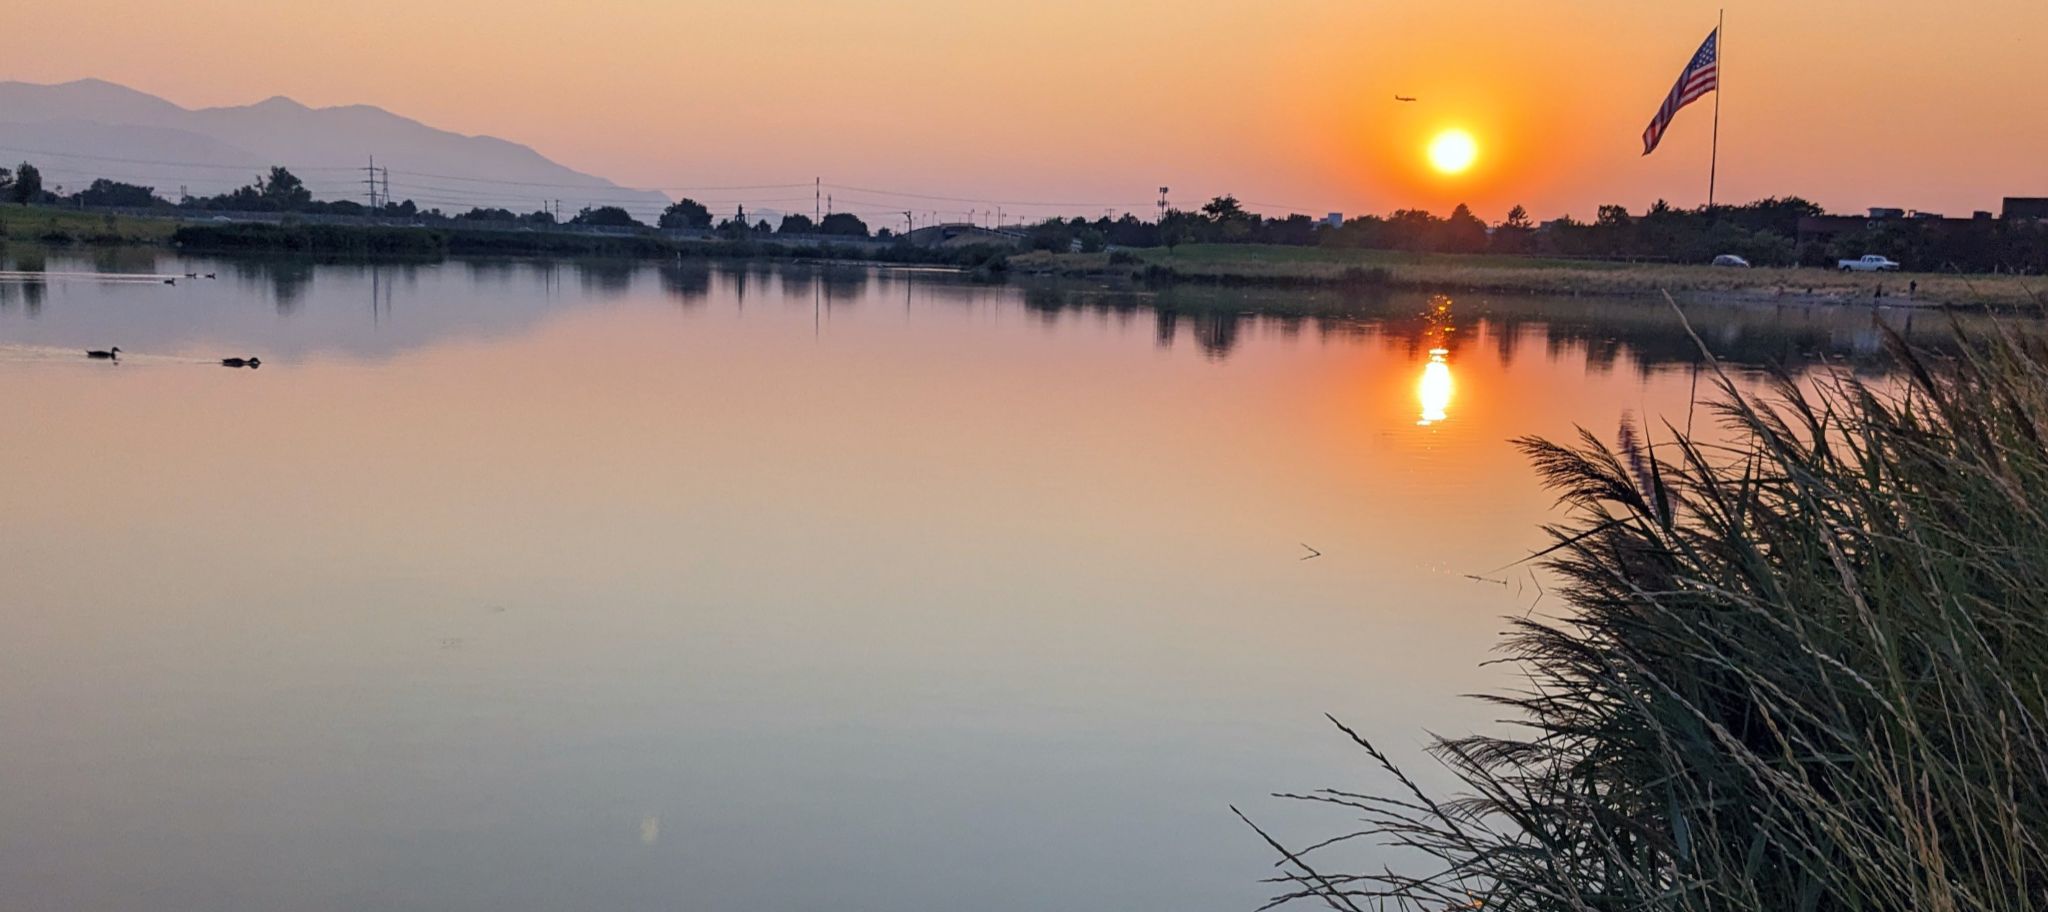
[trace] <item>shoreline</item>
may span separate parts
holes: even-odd
[[[1572,297],[1659,298],[1665,293],[1688,300],[1719,303],[1845,307],[2018,310],[2048,308],[2048,277],[1909,273],[1845,274],[1818,268],[1733,269],[1701,266],[1514,258],[1482,255],[1404,254],[1381,251],[1298,251],[1248,246],[1206,245],[1192,249],[1135,251],[1114,259],[1108,254],[1025,253],[1009,258],[1012,274],[1158,285],[1188,284],[1220,287],[1321,289],[1374,288],[1411,291]]]
[[[1481,254],[1432,254],[1366,249],[1209,244],[1085,253],[1018,251],[995,245],[934,246],[817,243],[774,238],[678,239],[655,234],[509,233],[454,226],[389,227],[251,223],[223,224],[0,206],[0,246],[14,240],[42,249],[99,249],[134,245],[202,255],[286,255],[345,258],[491,256],[575,258],[755,260],[948,269],[985,281],[1048,277],[1165,289],[1183,285],[1276,290],[1379,289],[1455,293],[1658,298],[1665,292],[1692,300],[1763,305],[2048,311],[2048,277],[1914,273],[1843,273],[1811,267],[1746,269]]]

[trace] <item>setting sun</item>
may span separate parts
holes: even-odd
[[[1463,130],[1452,129],[1438,134],[1431,142],[1428,149],[1428,157],[1432,166],[1438,171],[1445,174],[1459,174],[1469,169],[1478,156],[1478,146],[1471,134]]]

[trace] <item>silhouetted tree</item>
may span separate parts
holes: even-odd
[[[77,194],[76,198],[81,205],[144,208],[169,204],[158,197],[153,188],[109,180],[102,178],[94,180],[90,186]]]
[[[820,234],[866,238],[869,234],[868,226],[859,218],[849,213],[840,212],[827,215],[817,226],[817,230]]]
[[[1396,210],[1386,220],[1382,229],[1383,245],[1390,248],[1414,251],[1429,251],[1438,249],[1443,220],[1424,210],[1404,210]]]
[[[1511,208],[1503,222],[1495,228],[1491,240],[1490,248],[1497,252],[1519,254],[1529,252],[1533,245],[1534,227],[1523,206],[1517,205]]]
[[[585,207],[571,220],[571,224],[596,227],[646,227],[623,208],[615,206],[601,206],[597,207]]]
[[[1159,227],[1161,243],[1170,250],[1180,244],[1193,242],[1200,239],[1202,229],[1206,227],[1206,221],[1202,216],[1181,211],[1177,209],[1170,209],[1162,216]]]
[[[1484,251],[1488,244],[1488,232],[1485,224],[1475,216],[1465,204],[1458,204],[1448,219],[1444,220],[1441,231],[1441,238],[1433,249],[1449,252],[1472,253]]]
[[[43,192],[42,178],[39,169],[25,161],[17,166],[12,184],[9,188],[9,199],[23,205],[39,201]]]
[[[1306,214],[1295,213],[1283,219],[1267,219],[1257,225],[1252,240],[1259,243],[1299,246],[1307,246],[1316,244],[1317,222]]]
[[[259,179],[258,186],[263,197],[276,209],[284,211],[295,211],[303,209],[312,202],[312,194],[304,185],[302,181],[282,166],[272,166],[267,179]]]
[[[1201,211],[1209,229],[1204,237],[1208,240],[1230,243],[1239,243],[1249,240],[1260,217],[1246,211],[1234,196],[1225,195],[1214,198],[1202,207]]]
[[[658,220],[659,227],[666,229],[704,229],[712,227],[713,219],[708,208],[692,199],[684,198],[672,204],[665,209]]]
[[[785,214],[777,230],[778,234],[809,234],[816,233],[817,226],[809,217],[798,214]]]

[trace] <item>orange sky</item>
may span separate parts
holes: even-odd
[[[1714,3],[1563,0],[1548,3],[1307,0],[1197,4],[1143,0],[992,5],[928,0],[750,3],[667,0],[364,0],[352,4],[230,0],[164,3],[70,0],[37,8],[33,28],[0,31],[0,77],[50,83],[93,75],[195,106],[248,103],[278,93],[315,105],[370,103],[450,129],[513,138],[567,164],[637,186],[826,182],[987,200],[1075,202],[1063,212],[1144,211],[1164,183],[1184,205],[1227,191],[1264,209],[1356,212],[1468,202],[1488,220],[1520,201],[1537,216],[1590,215],[1598,203],[1703,202],[1712,104],[1687,109],[1655,157],[1640,157],[1639,134],[1715,17]],[[2048,81],[2048,2],[2001,0],[1939,5],[1891,0],[1729,1],[1721,182],[1724,201],[1798,193],[1841,211],[1882,204],[1965,215],[2010,195],[2048,195],[2048,109],[2030,96]],[[1428,135],[1452,124],[1470,129],[1483,145],[1479,166],[1459,179],[1431,176],[1421,164]],[[866,200],[901,208],[902,198],[872,194]]]

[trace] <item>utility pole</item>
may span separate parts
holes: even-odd
[[[907,210],[903,212],[906,220],[906,235],[915,231],[913,212]]]

